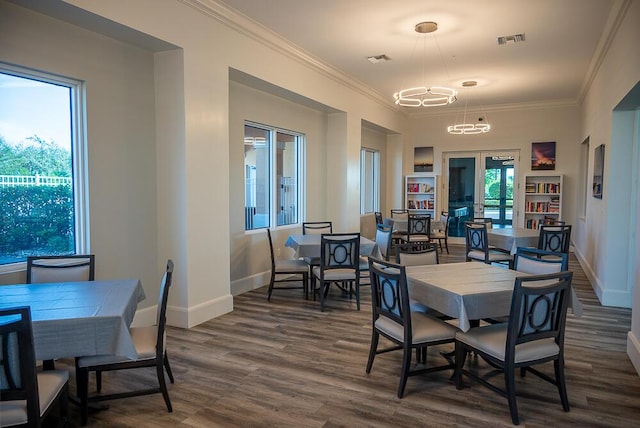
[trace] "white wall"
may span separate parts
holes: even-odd
[[[637,289],[640,279],[628,274],[635,270],[627,254],[630,248],[640,251],[637,247],[637,238],[630,233],[638,223],[638,210],[634,208],[636,217],[631,216],[633,204],[629,197],[634,182],[637,190],[637,166],[631,164],[638,157],[628,155],[638,150],[637,113],[613,113],[613,109],[634,87],[640,79],[640,52],[637,48],[637,43],[640,38],[640,2],[632,1],[625,4],[628,10],[587,93],[582,111],[581,139],[590,138],[590,159],[593,159],[593,150],[601,144],[605,144],[605,168],[603,199],[587,198],[587,212],[585,222],[578,225],[578,239],[576,243],[576,253],[590,278],[602,303],[608,305],[633,306],[633,319],[628,341],[628,353],[636,369],[640,371],[640,295]],[[589,171],[591,177],[594,168],[591,164]],[[620,254],[625,257],[613,257]]]
[[[155,305],[160,280],[164,266],[157,261],[158,224],[157,213],[155,133],[154,58],[152,53],[22,8],[6,2],[0,2],[0,60],[85,81],[89,174],[90,236],[90,251],[96,255],[96,279],[127,277],[141,278],[148,299],[139,305],[143,308]],[[12,282],[16,277],[0,278],[0,282]]]
[[[524,183],[524,175],[531,173],[531,142],[556,141],[556,173],[564,175],[564,182],[562,217],[571,224],[575,222],[576,212],[575,206],[576,196],[576,188],[579,177],[579,109],[576,104],[555,107],[539,108],[520,108],[514,107],[507,110],[487,111],[487,118],[492,127],[490,133],[478,135],[449,135],[445,128],[454,122],[456,113],[424,115],[410,118],[404,133],[403,175],[412,174],[414,147],[434,146],[434,173],[439,175],[442,181],[443,169],[443,153],[448,152],[491,150],[520,150],[519,172],[518,177],[520,182]],[[442,198],[439,198],[438,207],[444,207]],[[516,219],[513,224],[519,224]],[[443,192],[439,191],[440,197]]]

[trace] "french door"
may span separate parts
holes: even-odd
[[[516,181],[520,152],[515,151],[457,152],[447,152],[443,154],[444,159],[443,178],[443,193],[444,211],[448,211],[452,219],[448,236],[464,238],[464,222],[479,217],[492,219],[493,227],[512,227],[514,219],[514,198],[517,198]]]

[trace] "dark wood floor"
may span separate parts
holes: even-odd
[[[370,337],[371,314],[369,288],[364,289],[362,311],[355,311],[355,304],[336,293],[330,297],[328,311],[321,313],[317,302],[305,300],[299,290],[276,291],[270,303],[266,299],[266,287],[235,297],[233,312],[188,330],[168,328],[168,349],[176,381],[169,389],[174,411],[168,414],[159,394],[108,402],[111,408],[90,415],[90,427],[261,427],[265,426],[286,427],[495,427],[512,425],[506,400],[477,383],[458,392],[450,380],[450,371],[409,378],[405,398],[396,397],[401,355],[397,352],[377,356],[370,375],[365,373]],[[576,259],[571,255],[570,268],[574,271],[574,286],[584,306],[583,318],[568,316],[566,339],[566,371],[571,412],[563,413],[556,389],[533,376],[519,379],[517,386],[521,427],[636,427],[640,420],[640,379],[626,354],[626,339],[630,326],[631,310],[601,307]],[[136,374],[108,373],[104,375],[104,393],[120,385],[151,383],[155,377],[153,370],[143,370]],[[451,256],[443,256],[441,262],[462,261],[462,247],[453,247]],[[429,350],[430,361],[440,359],[439,351],[452,349],[452,344]],[[72,424],[77,425],[79,418],[77,409],[71,405]],[[487,365],[472,358],[470,363],[484,370]]]

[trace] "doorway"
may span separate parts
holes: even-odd
[[[464,222],[477,218],[491,218],[493,227],[512,227],[513,223],[514,204],[517,194],[515,190],[520,151],[497,151],[495,152],[458,152],[444,153],[443,210],[448,212],[452,221],[449,230],[449,236],[453,238],[464,238]]]

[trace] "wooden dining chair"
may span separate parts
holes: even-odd
[[[537,249],[548,251],[564,253],[568,253],[569,251],[571,234],[572,225],[544,225],[539,228],[540,231],[538,245]]]
[[[333,233],[332,226],[332,221],[323,221],[321,222],[302,222],[302,229],[303,235],[318,234],[329,234]]]
[[[569,411],[569,404],[564,373],[564,338],[567,308],[571,290],[572,272],[565,272],[542,275],[516,277],[512,299],[509,319],[507,323],[489,325],[472,328],[466,332],[457,332],[455,336],[455,358],[456,362],[455,381],[457,389],[462,389],[462,375],[465,375],[507,398],[513,424],[519,425],[515,386],[515,371],[520,368],[522,378],[528,371],[557,387],[564,412]],[[500,370],[504,375],[504,387],[502,388],[489,381],[487,377],[475,370],[471,371],[464,368],[466,358],[469,352],[476,353],[488,362],[492,368]],[[548,362],[554,362],[554,378],[533,367]]]
[[[413,349],[419,354],[427,355],[427,347],[453,342],[458,328],[423,313],[415,312],[410,309],[409,298],[405,267],[401,265],[391,263],[381,260],[370,258],[370,264],[369,269],[371,278],[372,308],[372,334],[369,355],[365,373],[370,374],[376,355],[401,349],[403,353],[399,384],[397,392],[398,398],[403,398],[408,377],[423,374],[455,368],[451,363],[443,365],[411,370],[411,360]],[[392,346],[378,349],[380,335],[392,342]]]
[[[430,242],[431,224],[431,216],[427,214],[425,215],[409,215],[407,231],[406,235],[400,238],[400,242]]]
[[[40,427],[45,418],[52,417],[55,409],[59,410],[58,422],[57,426],[66,426],[68,419],[68,386],[69,372],[60,370],[36,371],[36,364],[30,307],[26,306],[0,310],[0,427]]]
[[[444,228],[443,229],[433,230],[432,228],[430,238],[433,241],[437,241],[442,252],[443,248],[443,242],[448,255],[449,254],[448,241],[448,236],[450,217],[447,212],[443,211],[440,216],[440,222]]]
[[[324,312],[326,298],[328,294],[330,285],[334,283],[351,297],[355,294],[357,310],[360,310],[360,233],[341,233],[339,234],[322,234],[321,239],[321,250],[320,265],[312,268],[312,283],[311,290],[314,296],[318,295],[320,299],[320,310]]]
[[[131,359],[123,356],[109,355],[88,356],[76,358],[76,388],[80,401],[81,421],[82,425],[86,425],[88,417],[88,402],[111,400],[157,393],[162,393],[168,412],[172,412],[172,407],[165,379],[165,370],[171,383],[175,382],[169,363],[165,340],[166,316],[168,297],[174,269],[173,260],[168,260],[160,286],[155,325],[144,327],[133,327],[129,330],[136,349],[137,358]],[[107,394],[100,394],[89,396],[88,390],[89,378],[89,372],[96,372],[96,382],[98,394],[100,392],[102,383],[102,373],[107,371],[137,369],[138,368],[156,368],[158,386],[152,388],[131,390]]]
[[[374,214],[376,222],[376,225],[380,225],[383,224],[383,217],[381,212],[375,212]]]
[[[481,261],[488,264],[497,263],[507,263],[510,269],[513,265],[513,257],[507,251],[494,248],[490,248],[488,244],[487,223],[483,222],[465,222],[466,261],[473,261],[471,260]]]
[[[302,289],[307,299],[308,297],[309,275],[309,266],[305,261],[289,259],[281,260],[276,260],[270,229],[266,229],[269,244],[271,264],[271,272],[268,290],[268,301],[270,301],[272,293],[274,289]],[[291,282],[297,282],[301,282],[301,285],[292,285]],[[285,275],[285,278],[276,279],[275,277]],[[281,283],[285,283],[288,285],[278,286],[275,285]]]
[[[74,255],[48,256],[27,256],[26,284],[78,281],[91,281],[95,280],[95,255],[91,254],[78,254]]]

